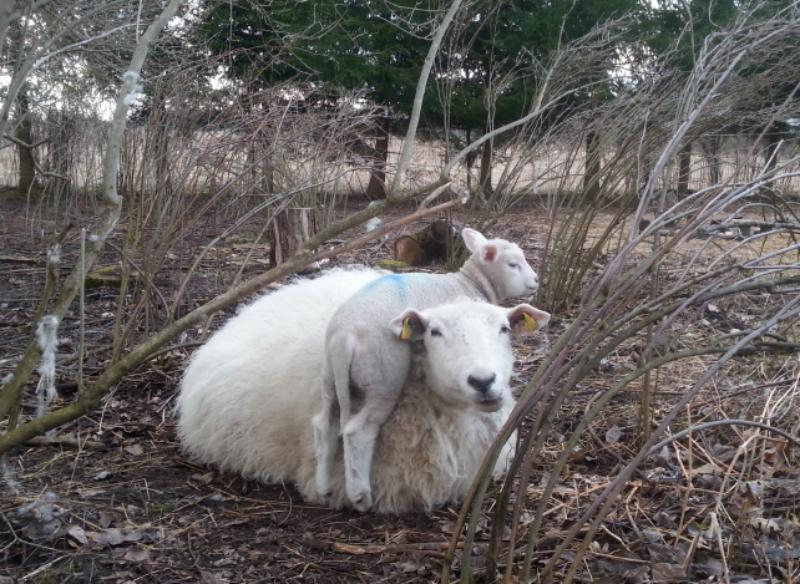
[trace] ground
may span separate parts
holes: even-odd
[[[0,583],[19,582],[431,582],[439,580],[443,555],[459,510],[458,504],[430,513],[382,516],[307,506],[290,486],[260,484],[193,465],[181,454],[175,436],[172,409],[180,373],[191,350],[225,319],[220,314],[210,322],[193,328],[157,359],[133,372],[106,397],[102,408],[61,429],[55,438],[31,443],[15,450],[9,459],[19,490],[0,487]],[[739,445],[749,440],[747,432],[728,428],[697,440],[696,461],[672,463],[654,456],[628,485],[619,508],[608,516],[591,547],[582,581],[611,582],[719,582],[727,571],[735,581],[796,581],[800,544],[797,534],[800,485],[797,458],[784,439],[760,436],[758,449],[742,451]],[[45,246],[37,230],[52,233],[54,223],[32,215],[23,201],[3,202],[0,229],[0,376],[11,371],[30,334],[29,324],[43,284]],[[603,418],[580,445],[549,503],[543,538],[534,552],[545,562],[563,530],[569,529],[582,503],[608,484],[632,450],[628,440],[636,428],[637,388],[633,386],[616,399],[613,414]],[[755,417],[768,398],[797,399],[797,393],[779,392],[797,385],[798,371],[794,357],[769,360],[743,359],[725,370],[692,405],[689,413],[696,422],[722,407],[729,417]],[[258,245],[250,256],[252,238],[246,232],[223,243],[204,257],[189,284],[188,301],[177,305],[179,315],[224,289],[240,271],[245,278],[265,269],[266,248]],[[627,372],[637,347],[624,346],[561,408],[528,492],[530,510],[538,503],[550,464],[559,454],[562,441],[600,390],[611,386]],[[102,371],[110,356],[118,288],[99,285],[86,291],[87,377]],[[492,232],[520,242],[535,265],[543,252],[544,215],[533,207],[520,209],[493,227]],[[208,242],[221,229],[211,224],[176,246],[155,286],[168,304],[192,258],[188,251]],[[79,314],[74,310],[62,325],[58,374],[59,404],[75,396],[75,358]],[[570,315],[564,314],[541,336],[518,346],[519,388],[531,377],[544,350],[562,331]],[[681,370],[664,368],[659,375],[656,412],[663,412],[686,388],[692,374],[684,363]],[[748,315],[742,306],[713,306],[692,317],[720,328]],[[371,244],[335,262],[373,262],[391,256],[389,245]],[[486,503],[487,519],[480,524],[474,563],[481,578],[492,495]],[[141,308],[132,337],[155,325],[158,300]],[[77,260],[77,239],[73,234],[65,248],[63,273]],[[100,264],[115,265],[119,254],[110,247]],[[27,416],[36,411],[32,387],[23,410]],[[784,423],[797,434],[798,416]],[[687,367],[702,370],[705,363],[700,357]],[[561,567],[568,567],[572,556],[566,552]]]

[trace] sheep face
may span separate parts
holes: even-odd
[[[521,249],[515,244],[502,239],[495,239],[489,240],[476,230],[466,227],[462,232],[462,236],[468,249],[477,260],[482,270],[494,285],[500,298],[525,297],[532,296],[539,288],[538,275],[528,263]]]
[[[513,363],[510,336],[528,334],[547,323],[549,314],[524,303],[510,310],[481,302],[463,301],[422,311],[408,309],[391,321],[392,331],[402,340],[419,343],[424,347],[424,369],[427,383],[431,390],[447,402],[464,407],[474,406],[484,411],[498,411],[511,396],[509,384]]]

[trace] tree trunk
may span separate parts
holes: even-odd
[[[708,163],[709,171],[709,186],[717,185],[721,180],[721,170],[720,153],[722,137],[712,135],[705,138],[701,141],[701,146]]]
[[[271,266],[274,267],[287,261],[309,239],[318,232],[317,209],[309,208],[289,208],[280,212],[273,221],[270,253]]]
[[[781,139],[781,134],[778,128],[774,123],[766,131],[764,138],[766,144],[765,155],[765,171],[770,172],[774,169],[778,161],[778,154],[777,150]]]
[[[638,192],[641,194],[645,189],[649,181],[650,175],[653,171],[655,162],[647,151],[641,153],[641,164],[639,172],[639,179]]]
[[[71,170],[74,166],[74,143],[75,119],[63,111],[51,112],[51,117],[47,126],[49,130],[47,137],[49,141],[49,159],[48,166],[54,172],[69,179]],[[71,180],[55,180],[51,186],[54,199],[57,206],[59,201],[65,201],[71,196]]]
[[[692,143],[688,142],[683,146],[679,152],[677,187],[677,194],[680,196],[688,195],[691,170]]]
[[[18,187],[19,192],[26,193],[30,191],[35,185],[36,176],[35,173],[35,163],[33,151],[31,147],[33,144],[33,135],[32,120],[30,114],[27,93],[24,87],[18,94],[17,102],[18,124],[15,134],[15,137],[26,145],[17,144],[17,148],[19,164]]]
[[[157,86],[148,123],[148,145],[152,140],[152,149],[145,154],[150,157],[151,170],[154,181],[155,193],[160,196],[170,194],[172,190],[169,162],[169,126],[166,105],[165,87]]]
[[[273,194],[275,191],[275,166],[273,158],[274,154],[272,147],[272,141],[267,138],[270,138],[262,133],[262,137],[261,141],[262,147],[263,164],[262,173],[262,191],[268,194]]]
[[[474,164],[476,157],[476,151],[472,150],[465,158],[467,188],[469,192],[472,192],[472,168]],[[471,135],[471,130],[468,126],[465,131],[466,141],[466,145],[468,146],[472,144]]]
[[[389,121],[387,116],[381,117],[378,126],[378,135],[376,139],[375,146],[376,155],[374,159],[373,165],[367,190],[367,195],[370,200],[377,200],[385,198],[386,192],[386,166],[388,161],[389,141]]]
[[[598,197],[600,190],[601,157],[600,148],[600,139],[597,133],[593,130],[589,130],[586,135],[585,152],[586,157],[583,186],[584,193],[591,201]]]
[[[493,141],[489,139],[482,148],[480,165],[479,188],[484,198],[487,198],[493,194],[492,175],[493,147]]]
[[[156,154],[156,189],[157,193],[168,196],[173,192],[169,162],[169,131],[165,123],[164,126],[157,135]],[[166,115],[163,120],[166,121]]]

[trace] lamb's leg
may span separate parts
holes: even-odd
[[[338,410],[334,396],[323,395],[323,402],[322,409],[311,419],[314,431],[314,437],[316,460],[316,467],[315,480],[317,492],[324,498],[328,498],[332,492],[332,471],[338,444]]]
[[[372,505],[370,478],[372,461],[376,440],[380,429],[394,409],[406,380],[411,366],[411,351],[408,344],[397,341],[385,348],[384,352],[370,355],[366,358],[353,348],[350,375],[354,384],[359,387],[364,394],[364,403],[360,411],[348,421],[342,420],[346,492],[354,507],[360,511],[367,511]]]
[[[326,498],[330,496],[332,492],[331,484],[335,457],[338,445],[339,425],[339,405],[337,401],[333,375],[327,358],[322,369],[322,381],[323,385],[322,400],[322,408],[312,419],[314,434],[316,461],[315,481],[317,490],[320,495]]]
[[[362,408],[346,425],[343,432],[346,492],[355,509],[363,512],[368,510],[372,505],[372,497],[370,481],[370,476],[372,461],[375,445],[380,428],[392,412],[399,396],[399,391],[383,395],[367,394],[365,403]]]

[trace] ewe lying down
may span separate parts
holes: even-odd
[[[538,277],[517,245],[501,239],[488,240],[475,229],[465,228],[461,234],[471,255],[457,274],[413,274],[387,275],[368,284],[342,305],[333,316],[326,332],[326,348],[322,376],[323,388],[322,409],[313,420],[317,453],[317,489],[322,496],[331,490],[334,458],[337,452],[340,431],[343,437],[346,487],[348,495],[355,508],[363,511],[371,506],[370,474],[375,442],[381,427],[393,410],[411,366],[410,343],[404,343],[401,337],[410,337],[412,331],[407,327],[403,333],[389,323],[405,308],[425,309],[463,297],[497,303],[507,298],[533,295],[538,287]],[[505,389],[491,371],[476,368],[469,377],[469,384],[481,397],[483,407],[490,408],[497,393]],[[350,397],[353,386],[364,395],[362,408],[351,417]],[[529,324],[545,323],[550,316],[538,310]],[[434,326],[433,335],[440,336],[444,333]]]
[[[325,330],[334,311],[359,288],[381,276],[382,272],[333,270],[316,279],[303,280],[260,298],[232,319],[196,352],[185,374],[178,400],[180,437],[185,450],[198,461],[269,482],[292,481],[306,500],[341,506],[348,505],[341,453],[334,460],[329,498],[320,497],[315,484],[315,448],[311,419],[322,401],[321,366],[325,348]],[[508,383],[513,361],[509,334],[524,331],[524,322],[538,313],[526,304],[508,310],[480,302],[464,300],[432,309],[402,311],[392,319],[396,333],[410,327],[416,339],[412,371],[397,404],[378,437],[373,468],[373,509],[379,512],[400,512],[413,509],[429,509],[463,497],[485,452],[514,406]],[[485,395],[468,381],[475,371],[496,376],[491,407],[485,407]],[[513,440],[506,446],[494,472],[503,473],[513,449]]]

